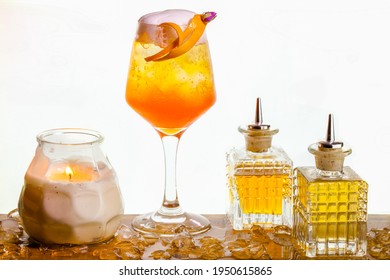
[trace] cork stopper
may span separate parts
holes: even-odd
[[[334,120],[333,115],[329,113],[328,120],[328,124],[326,136],[325,140],[313,144],[309,146],[308,150],[315,156],[315,160],[317,169],[324,171],[332,171],[341,172],[343,171],[344,161],[345,157],[351,154],[352,150],[344,145],[344,143],[339,141],[335,141]]]
[[[255,123],[248,125],[241,126],[238,128],[239,132],[243,134],[245,138],[246,144],[246,149],[249,151],[258,153],[262,152],[266,152],[272,145],[272,136],[278,133],[278,129],[271,130],[269,125],[263,124],[263,119],[262,115],[261,102],[260,98],[257,98],[256,105]]]

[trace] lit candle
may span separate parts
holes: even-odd
[[[25,229],[29,236],[43,243],[72,244],[94,243],[106,240],[113,236],[119,224],[123,210],[122,199],[115,172],[111,167],[105,156],[98,156],[99,162],[80,156],[73,156],[69,159],[64,159],[61,151],[61,160],[52,160],[55,157],[44,148],[38,147],[34,158],[25,175],[25,182],[19,200],[19,211]],[[70,153],[68,145],[65,152]],[[98,154],[95,150],[91,155]],[[47,155],[52,156],[50,160]]]
[[[94,171],[92,167],[91,166],[76,164],[71,164],[67,163],[69,164],[60,164],[54,167],[49,169],[47,177],[51,180],[56,181],[63,181],[82,182],[91,181],[93,178]]]

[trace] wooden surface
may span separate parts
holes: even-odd
[[[55,259],[305,259],[295,244],[285,235],[281,238],[271,232],[264,236],[255,231],[233,231],[230,224],[225,215],[204,215],[211,221],[212,229],[204,234],[193,237],[189,236],[184,232],[173,238],[145,238],[136,233],[131,231],[131,221],[135,215],[124,215],[122,221],[122,233],[106,243],[91,245],[66,246],[62,245],[47,246],[42,244],[32,243],[26,238],[13,242],[4,243],[4,241],[0,241],[0,259],[42,259],[46,260]],[[368,215],[368,230],[390,228],[390,215]],[[375,259],[373,255],[368,254],[362,259]],[[7,215],[0,215],[0,221],[5,219]]]

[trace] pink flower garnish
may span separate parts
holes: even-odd
[[[202,20],[204,23],[208,23],[215,19],[217,15],[217,13],[215,12],[206,12],[202,14]]]

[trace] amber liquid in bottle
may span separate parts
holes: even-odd
[[[236,174],[234,179],[243,213],[247,214],[250,213],[261,214],[282,215],[282,204],[284,193],[289,193],[289,188],[285,186],[290,185],[289,181],[292,181],[287,174],[278,174],[271,176],[266,176],[262,175],[258,176],[252,175],[240,175]]]
[[[366,253],[366,237],[367,195],[368,185],[349,167],[344,167],[344,171],[339,177],[331,178],[324,177],[317,174],[318,171],[310,167],[299,167],[295,171],[297,190],[296,188],[297,195],[294,199],[294,226],[299,244],[306,251],[306,255],[312,257],[320,255],[347,255],[364,256]]]
[[[291,215],[289,209],[291,208],[292,178],[292,168],[289,162],[282,164],[275,163],[271,164],[255,162],[250,163],[238,161],[234,167],[229,177],[230,206],[235,204],[236,209],[231,210],[237,214],[235,218],[242,221],[235,223],[242,224],[243,228],[247,228],[254,224],[260,224],[265,227],[269,227],[273,225],[281,225],[283,224],[290,225]],[[242,227],[237,224],[235,227]]]

